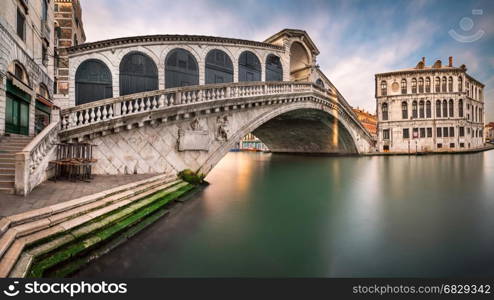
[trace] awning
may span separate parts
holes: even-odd
[[[55,107],[56,108],[58,107],[56,106],[49,100],[42,96],[38,94],[36,98],[36,100],[51,108]]]
[[[9,74],[11,76],[7,76],[12,80],[12,84],[16,87],[28,94],[31,95],[33,90],[28,86],[24,83],[16,78],[16,77]]]

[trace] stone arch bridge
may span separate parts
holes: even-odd
[[[97,160],[93,170],[97,174],[162,173],[175,173],[188,168],[207,174],[224,155],[245,135],[252,132],[266,144],[272,152],[332,154],[357,154],[373,151],[374,139],[359,122],[350,106],[317,65],[316,60],[319,51],[305,31],[285,29],[262,42],[199,36],[152,36],[118,39],[79,45],[68,50],[69,76],[69,91],[67,97],[58,99],[58,105],[63,108],[58,121],[48,127],[38,136],[35,144],[29,152],[24,154],[24,164],[19,164],[19,178],[16,171],[16,186],[18,193],[28,192],[46,177],[46,166],[54,154],[54,143],[59,142],[87,141],[96,145],[93,155]]]

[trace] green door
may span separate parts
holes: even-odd
[[[5,128],[7,133],[10,133],[28,135],[29,133],[29,102],[25,101],[29,99],[28,95],[14,87],[8,81],[7,86],[7,94],[6,109]],[[22,99],[26,97],[26,100]]]

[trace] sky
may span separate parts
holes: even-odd
[[[485,90],[486,121],[494,121],[494,0],[345,0],[340,1],[320,0],[190,0],[138,0],[81,0],[84,26],[88,42],[120,37],[154,34],[194,34],[227,37],[261,41],[285,28],[303,29],[307,32],[320,50],[317,62],[322,70],[352,106],[375,112],[374,83],[374,74],[399,69],[414,67],[422,57],[426,56],[426,65],[430,65],[439,58],[446,64],[449,56],[453,56],[455,67],[465,63],[470,75],[486,85]]]

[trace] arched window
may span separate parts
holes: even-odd
[[[463,100],[461,99],[459,99],[458,106],[459,117],[463,117],[464,116],[463,109]]]
[[[454,103],[452,99],[450,99],[449,102],[449,117],[454,117]]]
[[[463,79],[460,75],[458,78],[458,91],[461,92],[463,91]]]
[[[382,120],[388,120],[388,105],[387,103],[383,103],[382,106]]]
[[[431,107],[431,103],[432,102],[428,101],[426,103],[426,118],[431,118],[431,112],[432,108]]]
[[[246,81],[261,81],[261,65],[259,60],[255,54],[249,51],[245,51],[240,54],[239,60],[239,76],[238,80],[241,82]]]
[[[428,93],[432,92],[431,91],[431,81],[429,77],[426,77],[425,82],[425,91]]]
[[[153,60],[145,54],[140,52],[132,52],[125,55],[120,63],[119,71],[120,70],[119,80],[120,88],[120,96],[125,95],[154,90],[158,90],[158,72],[157,67]]]
[[[402,94],[406,94],[407,92],[407,82],[405,78],[404,77],[401,81],[401,92]]]
[[[442,102],[443,108],[443,112],[442,114],[444,118],[448,117],[448,107],[447,100],[443,100],[443,104]]]
[[[87,103],[99,100],[113,97],[112,90],[112,76],[109,69],[102,61],[94,59],[89,59],[80,64],[76,71],[75,80],[75,101],[76,105]]]
[[[441,116],[441,102],[442,101],[438,100],[436,102],[436,118],[440,118]]]
[[[414,119],[418,118],[417,103],[417,101],[413,101],[412,104],[412,118]]]
[[[403,101],[402,104],[402,119],[408,119],[408,103],[405,101]]]
[[[206,59],[206,69],[205,67],[206,75],[206,84],[223,83],[233,82],[233,64],[230,58],[224,51],[217,49],[213,49],[207,54]]]
[[[199,84],[199,71],[197,62],[194,56],[188,51],[184,49],[178,48],[171,51],[167,56],[165,60],[165,88],[170,88],[186,86],[197,85]]]
[[[449,92],[453,92],[453,78],[450,76],[448,79],[448,90]]]
[[[413,78],[412,81],[412,93],[415,93],[413,94],[417,93],[417,82],[416,78]]]
[[[320,86],[322,88],[326,87],[324,85],[324,83],[320,78],[316,80],[316,85]]]
[[[178,48],[173,50],[166,56],[165,63],[165,88],[170,88],[193,85],[199,85],[199,68],[196,60],[192,54],[188,51],[183,49]]]
[[[383,80],[382,82],[381,80],[381,96],[386,96],[387,94],[387,82]]]
[[[466,81],[466,85],[465,83],[466,87],[465,89],[467,96],[471,97],[469,96],[471,96],[470,93],[470,86],[468,81]]]
[[[420,77],[418,83],[419,89],[419,93],[423,93],[424,91],[424,80],[421,76],[421,79]]]
[[[271,54],[267,56],[266,61],[266,81],[282,81],[283,79],[283,70],[280,58],[279,57],[272,54]]]
[[[420,118],[424,118],[425,116],[424,106],[424,102],[422,99],[419,103],[419,116]]]
[[[442,82],[442,92],[446,92],[447,90],[446,91],[447,85],[447,78],[444,76],[443,75]]]
[[[435,92],[438,93],[440,92],[440,77],[436,77],[435,80]]]

